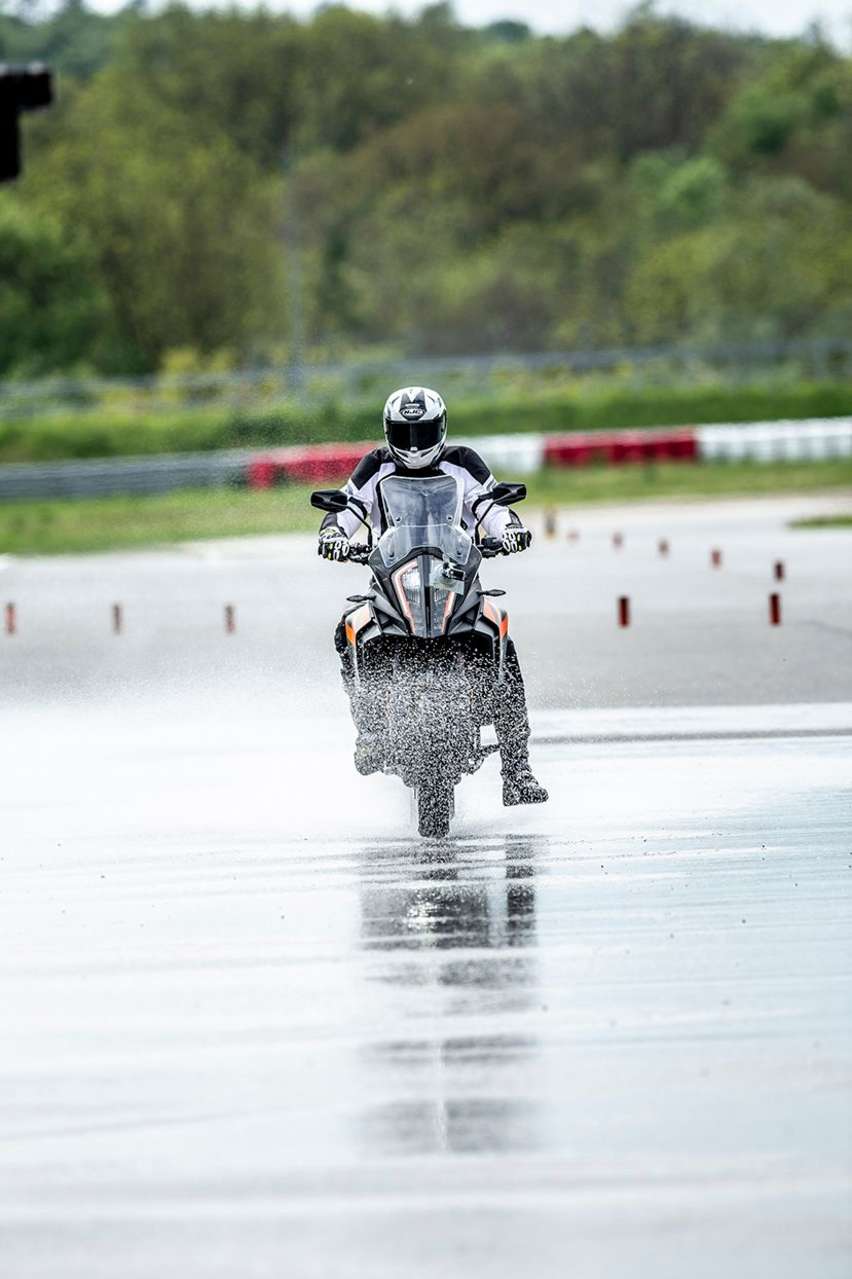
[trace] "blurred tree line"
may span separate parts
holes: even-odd
[[[852,64],[814,30],[799,40],[769,40],[699,27],[640,6],[612,36],[583,29],[565,38],[537,38],[519,21],[466,29],[445,3],[426,8],[413,21],[325,6],[306,22],[262,9],[198,11],[177,4],[152,14],[136,2],[109,17],[69,0],[47,17],[20,7],[0,13],[0,60],[45,59],[58,71],[59,101],[49,113],[26,120],[27,175],[0,193],[0,372],[25,376],[60,370],[146,371],[172,360],[219,364],[286,358],[293,314],[294,253],[306,341],[316,351],[338,354],[368,345],[437,353],[830,336],[852,332]]]

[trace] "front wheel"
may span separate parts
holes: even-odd
[[[454,807],[453,800],[453,787],[451,783],[442,780],[429,782],[418,787],[417,792],[418,818],[418,830],[420,835],[427,838],[444,838],[448,835]]]

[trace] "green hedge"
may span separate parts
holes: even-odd
[[[367,440],[381,435],[378,410],[359,406],[349,411],[334,402],[319,407],[303,408],[295,406],[259,412],[200,409],[129,418],[105,411],[0,426],[0,462],[102,457],[281,445],[310,442]],[[755,385],[724,387],[655,387],[529,397],[515,400],[462,401],[450,406],[451,430],[460,435],[537,431],[549,433],[586,429],[694,425],[703,423],[839,416],[852,413],[852,382],[814,382],[775,386]]]

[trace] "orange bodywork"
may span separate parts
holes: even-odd
[[[485,616],[497,626],[501,637],[505,637],[508,633],[509,621],[508,612],[494,605],[490,600],[486,599],[484,603],[483,612]]]
[[[348,643],[355,645],[358,633],[370,622],[372,614],[368,605],[364,604],[348,615],[345,621],[345,634]]]

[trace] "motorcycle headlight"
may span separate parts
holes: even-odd
[[[440,631],[442,635],[445,631],[457,597],[456,593],[452,590],[443,589],[438,587],[433,587],[433,606],[435,613],[440,619]]]
[[[408,562],[393,574],[392,578],[397,596],[404,615],[411,625],[415,626],[414,610],[420,611],[423,601],[423,585],[419,565],[415,562]]]

